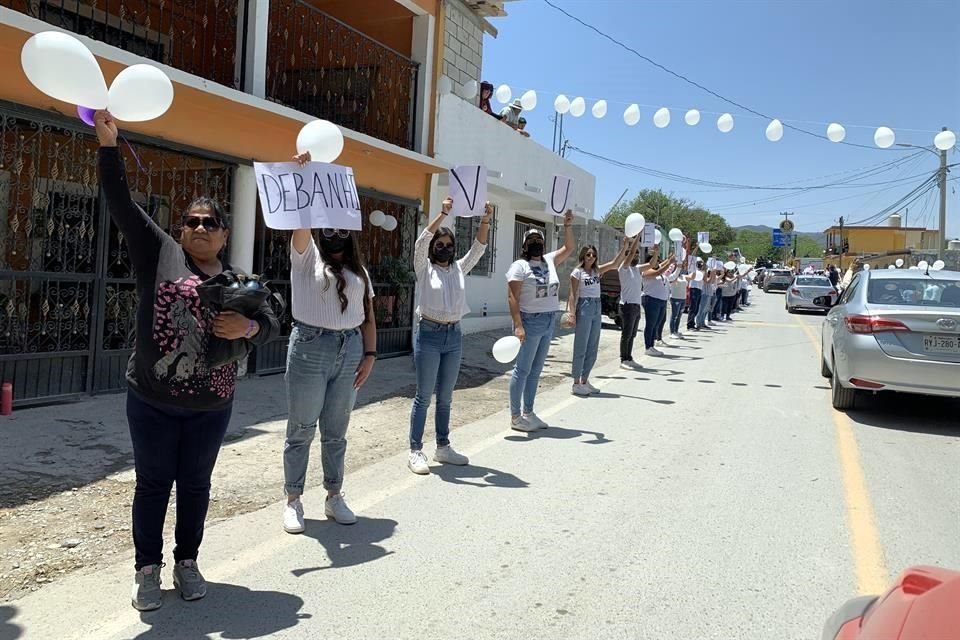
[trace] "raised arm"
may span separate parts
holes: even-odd
[[[568,209],[564,215],[564,222],[563,224],[565,233],[564,246],[555,253],[554,262],[556,264],[562,262],[576,251],[576,243],[572,229],[573,217],[573,211]]]
[[[623,265],[626,260],[628,255],[633,253],[636,240],[627,240],[624,241],[623,246],[618,254],[613,260],[598,267],[598,270],[601,275],[611,270],[619,269]]]

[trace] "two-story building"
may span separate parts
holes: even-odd
[[[886,226],[833,226],[823,231],[826,237],[825,264],[844,269],[858,258],[865,256],[879,256],[870,263],[876,267],[884,267],[895,262],[896,258],[920,251],[931,250],[935,252],[938,239],[937,232],[928,230],[922,227],[901,227],[901,217],[895,214],[888,219]]]
[[[365,215],[377,208],[399,219],[397,231],[365,228],[362,240],[377,292],[381,353],[407,353],[412,329],[412,286],[405,277],[424,204],[430,201],[434,175],[449,164],[432,158],[431,139],[435,132],[435,87],[441,60],[445,1],[433,0],[0,0],[0,380],[13,382],[17,404],[121,389],[133,339],[135,297],[133,273],[125,243],[105,211],[96,180],[96,135],[77,118],[74,107],[53,100],[32,87],[20,67],[20,47],[35,33],[56,28],[76,34],[97,57],[108,83],[127,65],[147,62],[163,68],[175,85],[175,100],[168,114],[154,121],[124,126],[128,174],[135,196],[162,228],[174,231],[184,206],[201,193],[224,201],[232,217],[229,259],[235,266],[264,275],[286,294],[289,265],[288,235],[265,229],[259,212],[252,161],[283,161],[295,154],[295,139],[304,122],[323,117],[342,126],[346,144],[339,163],[354,167]],[[283,337],[252,356],[247,370],[258,373],[283,370],[287,340]]]

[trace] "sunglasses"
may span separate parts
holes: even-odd
[[[324,237],[328,238],[332,238],[337,235],[340,238],[345,239],[350,236],[350,230],[337,229],[325,228],[321,230]]]
[[[195,230],[202,226],[209,231],[213,231],[224,228],[222,221],[215,217],[195,216],[188,216],[183,219],[183,225],[193,230]]]

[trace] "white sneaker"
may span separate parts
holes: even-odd
[[[283,510],[283,528],[287,533],[296,534],[303,533],[305,529],[304,518],[304,512],[300,497],[286,503]]]
[[[527,419],[529,423],[538,429],[546,429],[549,425],[537,416],[535,413],[531,412],[522,416]]]
[[[539,428],[532,424],[526,416],[516,416],[511,418],[511,428],[516,431],[525,432],[531,432],[535,431]]]
[[[357,519],[355,515],[346,504],[343,492],[332,496],[327,496],[325,503],[325,514],[328,519],[334,519],[338,524],[349,525],[356,523]]]
[[[596,387],[589,383],[586,383],[582,386],[585,386],[591,394],[596,394],[600,393],[600,389]]]
[[[415,451],[410,451],[408,457],[408,468],[414,473],[420,475],[429,475],[430,471],[427,459],[423,451],[417,450]]]
[[[652,348],[646,350],[646,355],[651,356],[663,356],[663,352],[660,351],[654,347],[650,347]]]
[[[591,395],[590,389],[584,384],[574,383],[572,386],[572,394],[577,396],[584,397]]]
[[[682,332],[678,332],[675,336],[678,340],[685,340],[685,337],[683,333]]]
[[[679,339],[679,338],[678,334],[674,333],[671,333],[670,336],[671,339]]]
[[[663,339],[659,339],[655,341],[655,345],[658,346],[668,346],[668,345]]]
[[[630,360],[628,361],[621,361],[620,369],[624,370],[628,370],[632,371],[636,369],[636,365],[634,361]]]
[[[469,460],[468,457],[454,450],[451,445],[438,447],[433,458],[436,462],[458,466],[464,466],[469,464]]]

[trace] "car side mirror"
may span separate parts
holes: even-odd
[[[813,303],[818,306],[826,308],[830,308],[836,305],[832,296],[821,296],[813,299]]]

